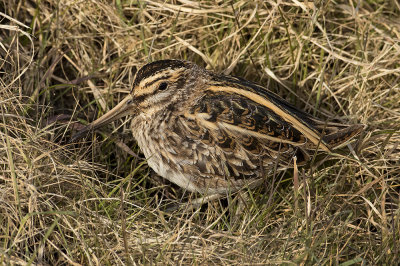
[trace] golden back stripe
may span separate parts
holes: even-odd
[[[270,136],[242,128],[241,127],[230,124],[223,122],[218,122],[216,123],[207,121],[206,119],[208,118],[207,114],[203,113],[199,113],[193,114],[185,113],[184,116],[190,119],[199,121],[203,126],[212,130],[218,130],[219,128],[224,129],[228,129],[232,131],[235,131],[242,134],[272,141],[279,143],[285,143],[290,144],[294,146],[301,146],[305,144],[306,142],[302,143],[298,143],[288,140]]]
[[[215,92],[228,92],[237,94],[246,97],[254,102],[255,102],[270,109],[294,126],[298,130],[302,133],[316,145],[319,145],[319,148],[325,151],[330,152],[330,150],[322,140],[320,142],[320,137],[313,131],[306,126],[297,119],[288,113],[285,112],[273,103],[267,99],[261,96],[249,91],[232,87],[215,86],[211,86],[206,89]]]
[[[257,138],[264,139],[272,141],[279,143],[286,143],[295,146],[301,146],[305,144],[307,142],[299,143],[295,142],[285,139],[274,137],[249,130],[233,125],[227,123],[221,122],[223,123],[217,123],[223,127],[221,128],[226,128],[231,130],[234,131],[244,134],[244,135],[253,136]]]

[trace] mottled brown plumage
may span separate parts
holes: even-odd
[[[126,115],[132,115],[132,132],[145,156],[150,167],[159,175],[190,191],[196,191],[209,194],[222,193],[239,189],[244,186],[255,184],[263,178],[268,178],[276,163],[281,168],[292,167],[294,155],[299,165],[305,163],[316,150],[328,152],[355,136],[364,128],[361,124],[351,126],[325,122],[297,109],[275,94],[256,84],[239,78],[215,74],[187,61],[173,60],[163,60],[147,64],[137,72],[131,93],[111,111],[89,125],[75,136],[74,139],[107,123]]]

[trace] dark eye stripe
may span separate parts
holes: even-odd
[[[172,75],[164,75],[166,76],[162,76],[150,81],[143,86],[145,87],[149,87],[155,83],[161,80],[167,80],[172,77],[170,76]]]
[[[141,96],[137,96],[136,95],[135,100],[137,103],[141,103],[146,97],[146,95],[139,95]]]

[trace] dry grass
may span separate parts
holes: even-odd
[[[262,1],[112,1],[29,1],[3,0],[0,4],[0,105],[0,263],[79,264],[140,264],[144,263],[195,264],[280,264],[398,264],[400,249],[400,6],[397,0],[379,1]],[[85,144],[67,144],[70,134],[87,121],[91,121],[116,104],[130,89],[136,68],[150,61],[164,58],[188,59],[218,72],[230,73],[264,84],[299,107],[321,118],[348,123],[365,123],[369,128],[357,142],[335,154],[299,171],[299,190],[293,188],[293,170],[266,179],[265,186],[249,191],[246,203],[239,204],[234,196],[225,201],[215,201],[193,211],[180,210],[170,213],[162,211],[169,203],[191,200],[180,189],[151,175],[145,162],[126,153],[122,143],[139,152],[128,131],[128,123],[116,122],[113,135],[110,127]],[[276,84],[278,79],[287,86],[278,90]]]

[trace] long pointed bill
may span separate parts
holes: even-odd
[[[73,142],[78,139],[83,137],[87,132],[93,131],[100,127],[127,115],[131,113],[132,113],[132,109],[134,108],[131,95],[129,95],[126,97],[117,105],[111,110],[96,120],[91,123],[81,130],[74,135],[72,137],[70,141],[71,142]]]

